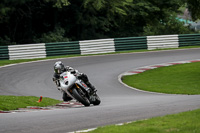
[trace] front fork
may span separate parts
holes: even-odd
[[[68,89],[63,92],[67,93],[67,95],[74,99],[75,99],[71,93],[69,92],[73,90],[70,89],[69,91]],[[74,89],[74,88],[73,87],[73,89]]]
[[[72,90],[73,89],[77,88],[78,89],[82,89],[80,88],[84,86],[82,86],[80,87],[76,82],[74,87],[73,85],[72,89],[66,89],[65,91],[63,90],[65,93],[66,91],[67,95],[74,99],[75,99],[73,95],[72,94]],[[89,93],[86,94],[87,95],[89,96]],[[84,94],[85,95],[85,92],[83,92]],[[81,90],[81,91],[82,91],[83,90]],[[86,91],[87,91],[87,90],[86,89]]]
[[[91,91],[89,87],[87,87],[88,86],[83,83],[84,82],[79,82],[81,83],[82,86],[83,84],[82,88],[84,85],[84,88],[87,92],[87,96],[89,100],[91,103],[95,101],[96,99],[95,94],[94,96],[94,92],[93,94],[90,93]],[[77,83],[75,83],[76,87],[79,89],[81,89]],[[85,89],[87,88],[87,90]]]

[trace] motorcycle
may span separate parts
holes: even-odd
[[[98,105],[102,102],[101,101],[99,97],[96,93],[97,92],[91,92],[91,90],[85,83],[71,72],[63,72],[60,76],[59,82],[60,84],[60,89],[63,93],[63,99],[64,101],[68,101],[72,99],[74,99],[81,103],[85,106],[90,106],[90,104],[97,105]]]

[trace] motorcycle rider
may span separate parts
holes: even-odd
[[[86,74],[78,72],[79,71],[69,66],[67,66],[65,67],[63,63],[61,61],[57,61],[56,63],[55,61],[54,67],[54,71],[53,80],[56,84],[59,90],[60,86],[59,79],[60,78],[60,74],[62,74],[62,73],[67,71],[70,72],[76,76],[80,79],[84,81],[89,88],[91,88],[91,92],[89,93],[95,93],[96,91],[95,87],[90,83],[88,78]]]

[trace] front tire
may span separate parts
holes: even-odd
[[[74,98],[75,98],[85,106],[90,106],[90,101],[88,100],[89,99],[84,96],[85,95],[80,95],[79,90],[77,89],[73,89],[73,94]]]

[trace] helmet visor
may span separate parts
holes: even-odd
[[[61,74],[61,69],[57,68],[56,70],[55,68],[55,73],[60,74]]]

